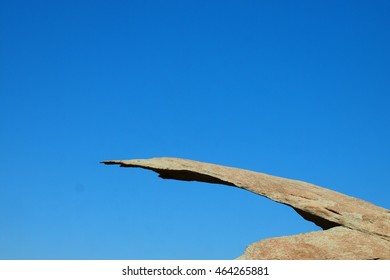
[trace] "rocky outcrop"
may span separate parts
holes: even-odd
[[[277,238],[272,238],[257,242],[248,246],[244,253],[237,259],[390,259],[390,211],[365,201],[305,182],[283,178],[246,170],[201,162],[176,158],[154,158],[141,160],[113,160],[103,161],[104,164],[117,164],[123,167],[139,167],[157,172],[161,178],[189,181],[196,181],[220,184],[238,187],[268,198],[276,202],[290,206],[305,219],[321,227],[324,231],[319,231]]]

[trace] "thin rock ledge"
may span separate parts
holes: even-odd
[[[188,181],[196,181],[234,186],[268,198],[276,202],[290,206],[305,219],[319,226],[324,230],[290,236],[266,239],[249,245],[244,252],[238,259],[279,259],[283,260],[294,259],[317,259],[321,260],[332,259],[390,259],[390,211],[363,200],[308,183],[296,180],[288,179],[257,172],[191,160],[176,158],[154,158],[150,159],[118,160],[109,160],[101,162],[110,165],[118,165],[122,167],[137,167],[151,170],[159,174],[160,178]]]

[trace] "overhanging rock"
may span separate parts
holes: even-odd
[[[106,164],[116,164],[122,167],[138,167],[154,171],[162,178],[189,181],[196,181],[220,184],[238,187],[268,198],[276,202],[290,206],[305,219],[318,225],[325,230],[277,238],[272,238],[257,242],[248,246],[244,254],[237,259],[390,259],[390,211],[363,200],[359,199],[305,182],[283,178],[246,170],[190,160],[175,158],[153,158],[151,159],[119,160],[102,161]]]

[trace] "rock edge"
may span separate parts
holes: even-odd
[[[272,238],[250,244],[239,259],[390,259],[390,211],[363,200],[301,181],[283,178],[253,171],[190,160],[177,158],[153,158],[151,159],[117,160],[108,160],[101,163],[118,165],[122,167],[137,167],[151,170],[159,174],[160,178],[188,181],[196,181],[220,184],[238,187],[268,198],[276,202],[290,206],[305,219],[318,225],[325,230],[315,232],[277,238]]]

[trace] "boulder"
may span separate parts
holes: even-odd
[[[315,185],[301,181],[283,178],[257,172],[196,161],[176,158],[153,158],[151,159],[119,160],[111,160],[103,161],[104,164],[116,164],[122,167],[138,167],[154,171],[162,178],[189,181],[196,181],[220,184],[238,187],[268,198],[276,202],[290,206],[305,219],[316,224],[324,230],[289,236],[268,239],[249,245],[243,254],[238,259],[357,259],[390,259],[390,211],[363,200],[359,199]]]

